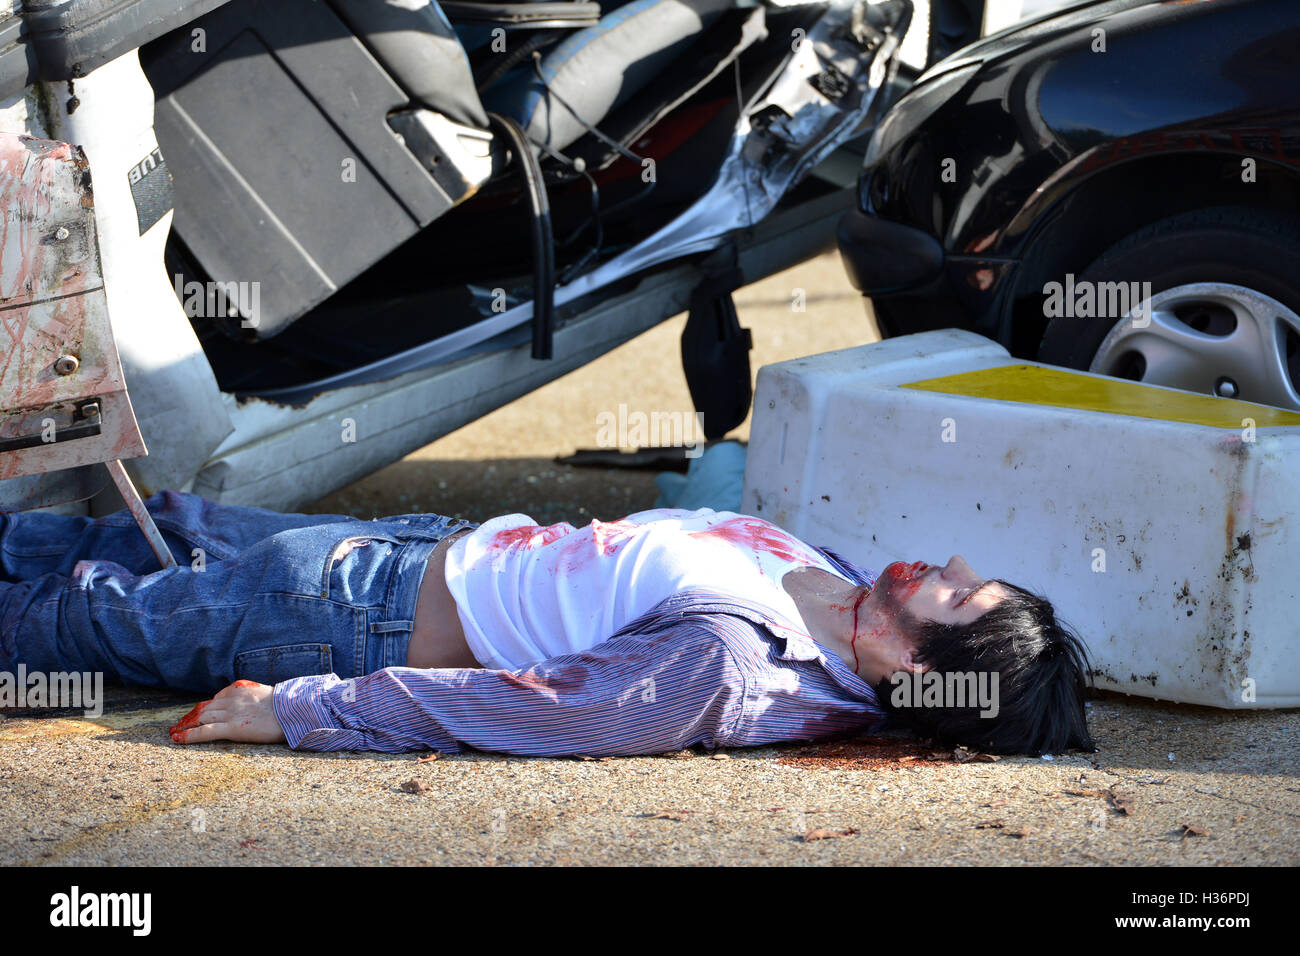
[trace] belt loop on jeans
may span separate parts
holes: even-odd
[[[404,649],[412,634],[419,593],[432,553],[449,535],[471,523],[457,520],[449,522],[449,527],[444,532],[401,534],[404,540],[393,558],[383,609],[374,608],[368,616],[368,630],[363,665],[366,673],[388,666],[399,666],[405,659]],[[401,649],[394,644],[401,640]]]
[[[451,534],[466,527],[477,527],[473,523],[465,520],[448,518],[446,527],[436,531],[425,529],[412,529],[409,535],[404,531],[398,533],[404,542],[395,556],[382,618],[389,622],[413,622],[420,586],[428,561],[436,547]]]

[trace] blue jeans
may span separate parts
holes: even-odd
[[[432,514],[410,514],[368,521],[340,515],[283,514],[263,509],[215,504],[191,494],[162,491],[145,502],[179,566],[163,571],[128,511],[98,519],[37,513],[0,514],[0,670],[12,672],[20,662],[32,671],[97,672],[126,683],[211,693],[240,678],[270,684],[300,676],[333,673],[346,679],[404,663],[425,563],[441,538],[475,523]]]

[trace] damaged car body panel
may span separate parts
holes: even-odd
[[[128,397],[110,324],[97,247],[93,197],[85,154],[70,144],[0,133],[0,198],[6,213],[0,236],[0,427],[0,509],[19,510],[84,496],[104,484],[103,472],[92,475],[85,467],[102,461],[143,456],[147,453]],[[76,469],[51,482],[32,481],[33,476]]]
[[[733,283],[753,281],[825,249],[852,191],[842,170],[859,163],[865,134],[880,111],[912,9],[906,0],[754,3],[725,0],[637,0],[575,5],[572,16],[502,20],[511,56],[492,58],[492,11],[429,2],[150,2],[128,16],[122,3],[99,0],[106,23],[122,28],[89,27],[85,0],[21,52],[38,65],[0,107],[3,128],[84,144],[104,198],[97,213],[107,296],[125,374],[151,454],[126,464],[143,493],[179,487],[225,501],[291,509],[354,480],[605,352],[693,303],[692,292],[707,281],[725,299],[730,293],[702,257],[720,253]],[[522,123],[513,106],[534,82],[556,109],[572,107],[575,49],[629,85],[595,117],[578,117],[577,139],[561,151],[535,138],[523,156],[484,103]],[[529,359],[528,339],[544,313],[555,359]],[[541,171],[542,207],[530,202],[519,172],[531,162]],[[618,51],[630,32],[645,60],[629,73]],[[88,68],[53,61],[57,50],[80,51]],[[339,442],[341,420],[357,425],[357,442]],[[538,231],[548,192],[552,233]],[[108,493],[91,510],[118,506]]]
[[[680,216],[627,251],[555,291],[556,305],[567,304],[660,263],[715,249],[737,230],[750,228],[767,216],[790,187],[862,125],[895,54],[899,37],[889,33],[873,48],[845,33],[847,18],[828,16],[819,21],[805,41],[798,43],[789,63],[765,94],[747,106],[733,133],[730,147],[709,191]],[[292,404],[324,389],[364,383],[431,364],[527,322],[532,316],[532,302],[524,302],[467,328],[397,356],[306,387],[249,392],[260,397]],[[830,106],[813,81],[832,70],[845,81]],[[875,56],[861,63],[864,48]]]

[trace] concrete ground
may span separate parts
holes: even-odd
[[[480,753],[441,756],[295,753],[281,747],[223,744],[172,746],[165,731],[194,701],[171,694],[114,689],[102,718],[7,711],[0,721],[0,862],[6,864],[482,864],[1013,863],[1295,865],[1300,858],[1300,712],[1230,713],[1103,694],[1088,705],[1099,754],[987,761],[930,749],[906,737],[892,736],[625,759],[518,758]],[[679,316],[601,359],[307,509],[366,516],[424,510],[481,518],[520,510],[543,522],[613,517],[654,503],[653,472],[569,468],[553,459],[596,444],[596,415],[625,403],[635,411],[691,409],[678,358]],[[874,332],[834,255],[826,255],[746,289],[736,297],[742,320],[755,334],[754,366],[872,340]],[[790,308],[799,289],[806,290],[806,312]]]

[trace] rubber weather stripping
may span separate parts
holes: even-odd
[[[514,120],[496,113],[488,112],[490,126],[509,142],[531,207],[531,229],[534,264],[533,275],[532,358],[544,360],[553,358],[555,267],[555,251],[549,201],[540,165],[524,133]]]

